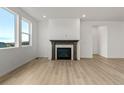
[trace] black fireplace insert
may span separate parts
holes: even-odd
[[[57,59],[60,60],[71,60],[71,48],[57,48]]]

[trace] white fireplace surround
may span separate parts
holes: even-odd
[[[57,61],[57,48],[71,48],[71,60],[73,60],[73,45],[56,45],[55,48],[55,58]]]

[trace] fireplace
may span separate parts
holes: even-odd
[[[62,52],[62,49],[64,51],[65,54],[68,51],[68,52],[71,51],[70,53],[72,53],[70,55],[68,54],[69,56],[71,56],[67,58],[67,59],[70,59],[70,60],[77,60],[77,42],[78,42],[78,40],[50,40],[51,41],[52,47],[51,48],[52,48],[52,56],[51,57],[52,60],[55,60],[55,59],[66,59],[66,58],[63,57],[63,58],[61,57],[61,58],[60,57],[58,58],[57,52]],[[60,55],[59,56],[62,56],[62,54]],[[59,51],[58,48],[60,48]],[[68,48],[70,48],[69,50]],[[72,57],[70,58],[70,57]],[[66,49],[67,48],[67,49]],[[66,56],[66,55],[65,55]]]
[[[57,60],[71,60],[71,48],[57,48]]]

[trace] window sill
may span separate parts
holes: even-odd
[[[12,49],[23,48],[32,47],[32,45],[23,45],[19,47],[10,47],[0,48],[0,50],[8,50]]]
[[[23,48],[28,47],[32,47],[32,45],[22,45],[21,47]]]
[[[0,50],[4,50],[13,49],[20,48],[18,47],[6,47],[4,48],[0,48]]]

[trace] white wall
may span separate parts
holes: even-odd
[[[57,40],[55,39],[60,40],[58,39],[63,40],[79,40],[80,38],[80,19],[50,19],[49,22],[49,39],[52,40]]]
[[[81,26],[80,39],[80,57],[83,58],[92,58],[92,53],[93,55],[92,51],[93,53],[92,49],[93,51],[92,46],[92,23],[81,21]]]
[[[109,30],[108,33],[108,57],[111,58],[124,58],[124,22],[114,22],[110,24],[108,30]]]
[[[124,22],[110,21],[80,21],[80,44],[79,42],[80,56],[82,58],[92,58],[93,50],[94,46],[93,48],[94,43],[93,40],[93,35],[92,30],[98,30],[94,28],[94,26],[96,26],[101,27],[99,30],[104,32],[108,31],[108,35],[107,33],[103,33],[106,35],[102,40],[104,40],[106,41],[102,44],[100,45],[103,45],[103,48],[101,48],[101,51],[105,51],[100,53],[102,55],[109,58],[123,58],[124,56],[124,42],[123,44],[124,36]],[[64,33],[67,33],[65,32],[57,32],[58,30],[60,31],[59,28],[63,28],[60,30],[63,31],[64,27],[66,27],[64,23],[63,26],[57,26],[61,23],[59,23],[54,20],[51,21],[53,22],[49,22],[47,19],[47,21],[41,22],[39,24],[39,56],[42,57],[50,57],[51,55],[52,54],[48,52],[51,51],[51,42],[50,44],[49,39],[64,39],[66,38]],[[99,53],[100,49],[98,47],[98,49],[94,51]],[[106,28],[104,27],[102,27],[100,26],[106,26]],[[62,34],[63,38],[61,37]],[[62,21],[61,25],[63,23]],[[67,34],[70,35],[70,34],[71,33]],[[75,36],[78,37],[78,35]],[[69,27],[68,29],[70,29]],[[66,31],[65,29],[64,31]],[[73,29],[72,31],[74,31]],[[50,30],[51,32],[49,32]],[[50,35],[48,34],[50,33]],[[70,39],[72,39],[71,37]],[[53,32],[55,33],[52,33]],[[59,35],[59,38],[58,36]],[[109,40],[106,40],[107,39]],[[107,44],[109,45],[106,45]],[[61,35],[60,34],[61,33]]]
[[[39,26],[38,30],[39,28],[38,35],[38,56],[41,57],[48,57],[49,55],[49,51],[51,51],[50,48],[51,45],[49,39],[49,29],[48,31],[49,27],[49,21],[47,20],[43,21],[40,21],[38,25],[39,25]]]
[[[81,51],[81,55],[79,55],[83,58],[88,57],[88,58],[92,57],[93,51],[93,41],[91,37],[92,37],[92,27],[95,26],[105,26],[108,28],[106,29],[108,32],[108,36],[107,34],[108,39],[107,41],[108,43],[107,48],[108,46],[107,51],[107,58],[124,58],[124,35],[123,37],[124,33],[124,22],[112,21],[81,21],[81,37],[80,35],[81,41],[80,39],[81,43],[80,42],[81,46],[80,47]]]
[[[50,40],[80,40],[80,20],[78,19],[49,19],[51,20],[46,20],[39,22],[39,31],[38,36],[39,34],[39,49],[38,47],[39,51],[39,57],[49,57],[47,58],[51,59],[51,44]],[[80,59],[80,43],[78,43],[78,52],[77,56],[78,54],[78,59]]]
[[[99,41],[98,34],[98,27],[96,26],[92,26],[92,34],[93,44],[92,42],[93,46],[93,54],[98,54],[99,53],[98,49],[99,51],[98,46],[98,39]]]
[[[8,49],[0,49],[0,76],[1,76],[7,73],[20,66],[33,59],[36,57],[37,57],[37,22],[31,17],[26,13],[20,9],[18,8],[9,8],[11,9],[20,15],[30,20],[31,20],[32,24],[32,29],[33,41],[32,39],[33,43],[32,46],[27,47],[23,47]]]
[[[97,36],[98,40],[98,54],[104,57],[108,57],[108,31],[107,26],[98,26],[98,31],[97,29],[98,33],[98,38]]]

